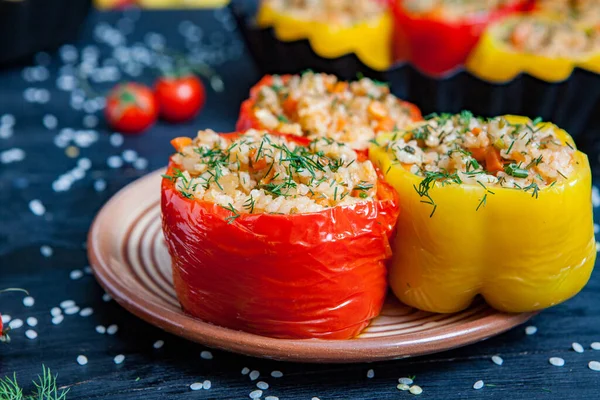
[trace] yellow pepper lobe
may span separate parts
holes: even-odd
[[[282,12],[268,5],[262,4],[256,17],[258,26],[263,27],[272,27],[278,39],[282,41],[294,41],[304,39],[308,39],[313,50],[320,56],[326,58],[336,58],[347,54],[354,53],[365,64],[373,69],[381,71],[387,69],[391,64],[391,57],[392,18],[389,11],[384,12],[377,18],[349,25],[334,25],[319,21],[314,21],[300,18],[292,14]]]
[[[562,302],[578,293],[588,281],[596,258],[591,199],[591,174],[587,156],[578,151],[574,155],[575,171],[565,182],[540,189],[537,198],[530,192],[510,188],[494,187],[485,188],[475,184],[437,184],[428,191],[437,206],[432,217],[432,206],[414,190],[424,178],[412,174],[390,157],[383,147],[373,145],[370,149],[370,158],[385,174],[386,179],[399,193],[401,213],[398,222],[390,270],[390,284],[397,297],[406,304],[427,311],[445,313],[457,312],[468,307],[476,295],[480,294],[493,308],[508,312],[524,312],[542,309]],[[557,135],[563,142],[574,143],[569,135],[555,127]],[[519,117],[508,116],[509,123],[519,123],[530,120]]]
[[[466,62],[466,68],[475,75],[483,79],[493,82],[505,82],[513,79],[521,73],[527,73],[539,79],[549,82],[558,82],[568,79],[576,66],[593,72],[600,73],[600,53],[596,52],[589,54],[584,54],[577,58],[563,57],[553,57],[521,51],[512,48],[501,40],[501,31],[516,18],[509,18],[493,24],[487,28]],[[552,21],[557,19],[544,15],[540,15],[536,18],[548,21]]]

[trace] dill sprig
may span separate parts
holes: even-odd
[[[231,203],[227,203],[229,204],[226,206],[220,205],[220,207],[224,208],[224,209],[229,211],[233,214],[225,219],[227,220],[228,224],[232,224],[236,219],[240,217],[240,215],[238,212]]]
[[[12,380],[9,376],[0,379],[0,400],[65,400],[69,389],[61,389],[57,386],[56,375],[52,375],[50,369],[42,365],[42,375],[38,375],[38,381],[33,382],[35,389],[31,394],[25,395],[23,390],[17,382],[16,373],[13,375]]]
[[[253,213],[255,205],[255,201],[252,195],[250,195],[244,204],[244,208],[248,210],[249,213]]]
[[[430,171],[424,171],[425,178],[420,182],[418,187],[415,185],[413,186],[417,193],[421,198],[425,197],[427,200],[421,200],[422,203],[428,204],[433,207],[430,217],[432,217],[437,209],[437,205],[430,194],[430,190],[434,187],[437,182],[443,185],[455,183],[461,185],[462,181],[457,173],[449,173],[445,171],[434,172]]]
[[[358,184],[353,187],[353,190],[360,191],[367,191],[373,188],[373,184],[371,184],[365,181],[360,181]]]

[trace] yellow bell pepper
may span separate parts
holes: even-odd
[[[501,40],[502,32],[508,24],[514,23],[516,18],[530,18],[521,16],[502,20],[490,26],[482,36],[479,42],[467,60],[466,65],[467,70],[481,78],[493,82],[505,82],[513,79],[521,73],[527,73],[542,80],[549,82],[557,82],[567,80],[576,66],[593,72],[600,73],[600,52],[585,55],[577,59],[561,57],[550,57],[543,55],[522,52],[515,49]],[[555,19],[544,15],[538,15],[534,17],[552,21]]]
[[[336,58],[347,54],[354,53],[366,65],[373,69],[381,71],[387,69],[391,64],[391,50],[392,18],[390,13],[386,10],[377,20],[369,20],[351,25],[338,25],[298,18],[299,17],[275,9],[264,2],[260,8],[256,18],[258,26],[263,28],[272,27],[277,38],[282,41],[294,41],[304,39],[308,39],[313,50],[320,56],[326,58]]]
[[[386,179],[399,193],[401,211],[397,226],[397,234],[393,248],[394,253],[390,268],[390,284],[395,294],[402,302],[422,310],[444,313],[458,312],[468,307],[476,295],[480,294],[493,308],[508,312],[527,312],[541,309],[563,302],[578,293],[588,281],[593,268],[596,255],[591,202],[591,174],[587,156],[579,151],[574,154],[575,170],[568,180],[540,189],[537,198],[530,192],[510,188],[490,187],[493,196],[482,186],[475,184],[434,184],[430,191],[437,207],[435,213],[431,216],[432,209],[416,191],[423,178],[410,172],[392,158],[382,146],[374,144],[370,149],[370,158],[386,175]],[[554,125],[547,124],[552,126],[560,140],[575,147],[572,137]],[[528,118],[507,115],[506,120],[513,124],[531,122]],[[477,207],[487,193],[489,196],[483,207]],[[380,137],[377,142],[384,143],[387,137]]]
[[[229,0],[95,0],[96,7],[103,9],[119,8],[134,5],[139,6],[143,8],[158,9],[198,8],[214,8],[225,7],[229,2]]]

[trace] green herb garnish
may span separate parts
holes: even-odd
[[[525,169],[521,168],[516,164],[512,163],[504,167],[505,172],[509,175],[518,178],[527,178],[529,174],[529,172]]]

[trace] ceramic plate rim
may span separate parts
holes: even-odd
[[[146,298],[121,281],[103,255],[103,247],[98,238],[99,233],[110,213],[127,195],[135,192],[137,188],[166,170],[162,168],[141,177],[122,188],[106,202],[94,219],[88,234],[88,257],[96,278],[104,289],[123,307],[136,316],[168,332],[205,345],[210,347],[257,357],[288,361],[331,363],[363,362],[404,358],[434,353],[471,344],[504,332],[529,320],[537,312],[516,314],[495,313],[476,320],[461,323],[460,328],[443,326],[427,330],[426,336],[423,332],[407,333],[395,336],[342,340],[298,339],[276,339],[218,326],[169,309]]]

